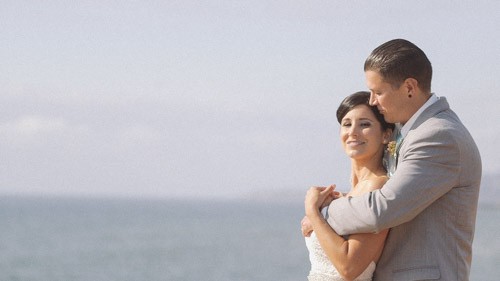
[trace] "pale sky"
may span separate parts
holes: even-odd
[[[445,96],[475,138],[482,154],[484,174],[499,173],[500,112],[500,32],[500,1],[393,1],[267,1],[259,0],[237,1],[0,1],[0,194],[153,197],[186,197],[285,196],[289,193],[303,193],[309,186],[337,183],[341,190],[348,190],[349,160],[341,150],[335,113],[337,106],[346,95],[365,89],[363,61],[376,46],[395,38],[406,38],[424,50],[433,64],[434,74],[432,89],[438,96]]]

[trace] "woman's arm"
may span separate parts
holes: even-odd
[[[352,280],[360,275],[368,266],[373,261],[377,261],[381,254],[388,231],[387,229],[377,234],[351,234],[347,240],[337,234],[333,230],[323,217],[319,211],[313,214],[309,212],[307,215],[317,236],[321,246],[329,259],[345,280]]]
[[[373,261],[378,261],[383,249],[388,230],[382,231],[376,234],[356,234],[350,235],[348,239],[345,239],[334,231],[321,214],[318,202],[321,198],[321,190],[311,188],[306,196],[305,206],[306,210],[306,217],[308,218],[325,253],[340,274],[347,280],[352,280],[360,275],[368,266]]]

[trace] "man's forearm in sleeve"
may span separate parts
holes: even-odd
[[[340,235],[345,235],[355,233],[371,233],[378,232],[379,230],[376,223],[377,219],[372,210],[373,206],[368,203],[373,202],[372,193],[368,193],[358,197],[346,197],[335,200],[331,203],[328,209],[328,218],[327,220],[331,227]]]

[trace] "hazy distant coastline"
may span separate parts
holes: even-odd
[[[145,195],[145,196],[138,195],[134,196],[129,195],[119,196],[115,194],[82,194],[69,192],[64,194],[39,193],[41,194],[21,193],[17,194],[11,193],[0,193],[0,198],[18,197],[33,198],[60,198],[90,200],[116,200],[151,201],[210,201],[214,202],[241,201],[245,201],[275,204],[294,204],[301,205],[308,187],[306,185],[302,190],[295,186],[283,186],[285,187],[270,189],[254,189],[249,187],[247,192],[238,195],[230,194],[212,194],[208,196],[201,194],[197,196],[192,196],[188,195],[182,196],[157,196],[153,197]],[[500,181],[500,173],[492,173],[483,175],[482,180],[479,201],[481,206],[493,206],[500,207],[500,188],[498,184]]]

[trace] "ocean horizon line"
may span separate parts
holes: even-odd
[[[75,194],[67,193],[63,194],[49,193],[0,193],[0,200],[18,199],[23,200],[65,200],[88,201],[107,201],[140,202],[188,202],[227,203],[244,203],[267,204],[276,204],[295,205],[299,206],[303,204],[303,197],[299,197],[291,196],[278,199],[272,196],[260,196],[256,195],[252,196],[157,196],[145,195],[141,196],[133,195],[101,194],[97,193],[91,194]],[[481,208],[500,208],[500,200],[482,200],[480,198],[478,206]]]

